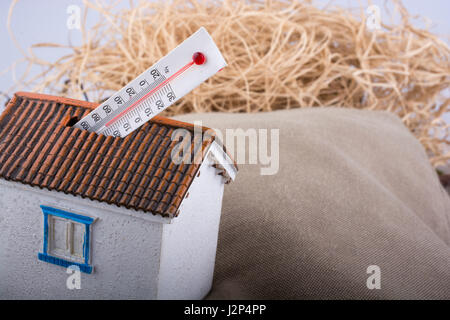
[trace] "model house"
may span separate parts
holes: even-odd
[[[217,140],[204,127],[197,136],[193,125],[157,116],[143,126],[124,138],[101,135],[72,127],[75,122],[98,105],[91,103],[39,94],[17,93],[0,116],[0,299],[136,299],[201,299],[209,292],[212,281],[224,184],[235,178],[238,169]],[[178,153],[177,146],[188,141],[190,147],[189,161],[176,162],[172,158]],[[80,288],[70,289],[66,284],[74,268],[80,271]],[[193,138],[188,140],[175,135],[182,128]]]

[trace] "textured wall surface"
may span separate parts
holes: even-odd
[[[132,216],[113,210],[108,210],[108,205],[99,204],[97,207],[89,205],[94,201],[79,198],[61,193],[46,191],[12,182],[0,180],[0,299],[112,299],[155,298],[159,265],[162,231],[162,224],[140,218],[138,213]],[[43,247],[43,214],[40,205],[54,206],[74,213],[99,218],[92,225],[91,261],[95,271],[91,274],[81,273],[81,289],[69,290],[66,285],[67,278],[71,275],[66,273],[66,268],[38,260],[37,256]]]
[[[173,219],[173,223],[163,225],[161,268],[159,279],[158,299],[201,299],[209,292],[212,283],[222,202],[224,186],[223,179],[212,166],[212,160],[207,156],[200,168],[200,175],[195,178],[189,190],[189,195],[181,204],[179,216]]]

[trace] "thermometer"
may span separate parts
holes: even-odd
[[[124,137],[138,128],[159,113],[167,108],[217,72],[226,66],[226,62],[206,29],[202,27],[165,56],[113,95],[73,126],[101,134],[119,137]]]

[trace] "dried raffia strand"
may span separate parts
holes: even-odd
[[[429,154],[431,163],[436,166],[450,163],[450,128],[441,117],[450,112],[450,100],[441,95],[450,85],[450,50],[447,44],[429,32],[412,26],[408,14],[399,1],[395,5],[403,17],[400,24],[383,25],[383,31],[372,31],[367,29],[363,12],[359,18],[342,9],[320,10],[308,1],[245,1],[236,0],[214,1],[179,0],[154,2],[142,1],[135,3],[128,9],[118,9],[109,2],[84,1],[86,10],[96,10],[101,16],[100,22],[88,31],[83,27],[83,45],[71,47],[72,53],[54,62],[48,62],[38,59],[31,50],[25,54],[29,64],[45,67],[43,73],[31,79],[26,72],[19,80],[19,85],[41,92],[45,90],[75,98],[84,98],[80,83],[90,98],[99,101],[115,90],[119,89],[163,56],[203,25],[213,37],[228,63],[227,67],[166,111],[166,115],[194,112],[255,112],[304,107],[333,106],[389,111],[397,114],[423,145]],[[37,44],[32,47],[65,47],[57,44]],[[10,23],[14,2],[7,19]]]

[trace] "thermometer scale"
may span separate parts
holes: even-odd
[[[217,72],[226,66],[226,62],[208,32],[202,27],[179,45],[168,54],[109,98],[73,126],[101,134],[119,137],[124,137],[138,128],[159,113],[167,108]]]

